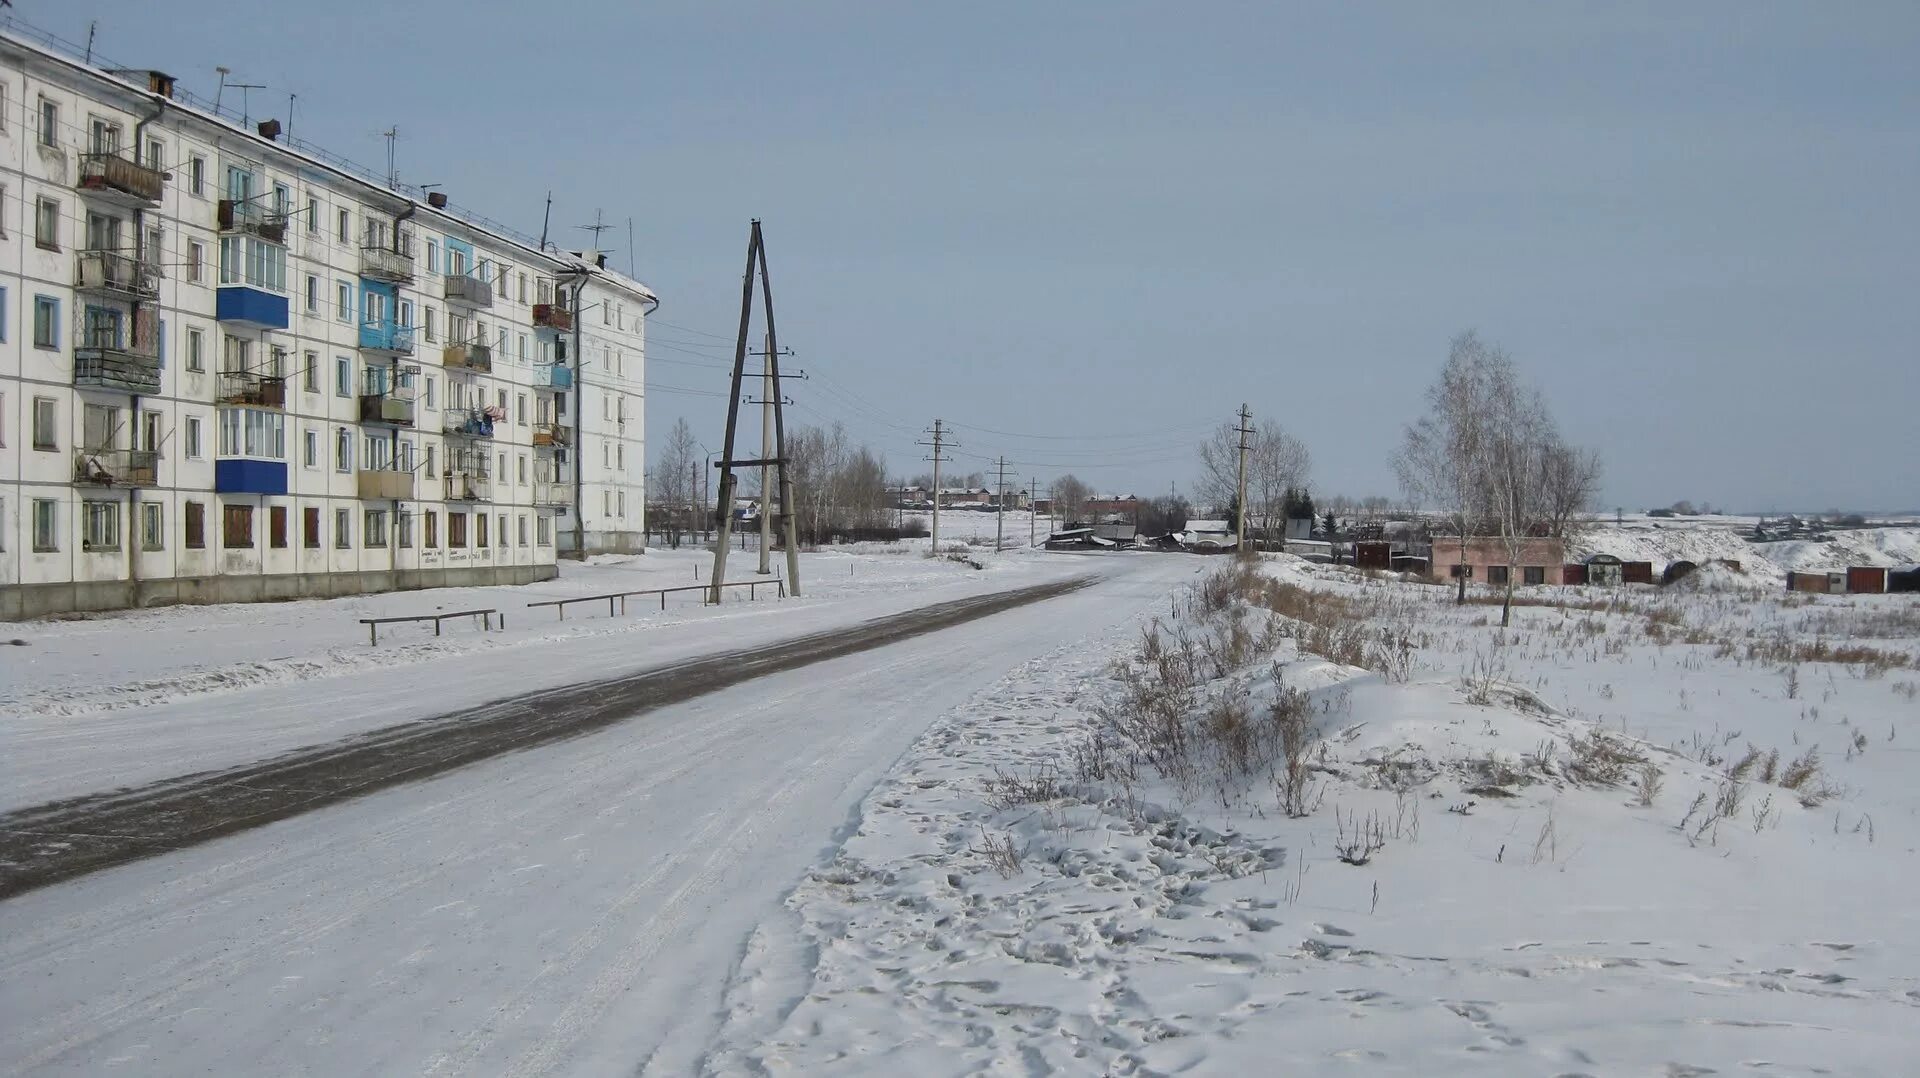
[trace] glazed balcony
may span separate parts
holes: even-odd
[[[390,322],[366,322],[359,327],[358,347],[363,350],[394,355],[412,355],[415,350],[416,332],[414,327],[394,324]]]
[[[482,372],[492,372],[491,348],[487,345],[476,343],[450,345],[442,351],[442,362],[445,367],[452,369],[467,369]]]
[[[414,280],[414,259],[411,253],[378,246],[368,246],[361,249],[361,276],[397,284],[408,284]]]
[[[490,282],[480,278],[462,274],[451,274],[446,277],[444,296],[447,301],[475,308],[490,308],[493,302],[493,295]]]
[[[567,390],[573,386],[573,373],[570,367],[557,363],[534,368],[532,377],[534,388],[546,390]]]
[[[415,496],[415,474],[410,470],[376,469],[363,469],[356,472],[357,495],[361,500],[412,500]]]
[[[564,333],[573,330],[573,314],[563,305],[550,303],[538,303],[533,306],[532,324],[536,327]]]
[[[137,163],[128,155],[121,153],[90,153],[81,155],[78,187],[85,194],[126,208],[152,208],[158,206],[164,193],[165,174],[159,170]]]
[[[536,424],[533,429],[532,444],[537,447],[567,446],[571,441],[571,432],[569,427],[557,423],[547,422]]]
[[[149,301],[158,297],[161,274],[158,266],[121,252],[106,250],[82,250],[78,255],[76,290],[128,300]]]
[[[219,377],[217,403],[225,405],[239,405],[275,409],[285,409],[285,378],[249,372],[222,372]]]
[[[562,480],[536,480],[533,485],[532,503],[537,506],[569,506],[573,504],[573,491],[571,482]]]
[[[153,487],[157,485],[158,451],[150,450],[78,448],[74,450],[74,483],[110,487]]]

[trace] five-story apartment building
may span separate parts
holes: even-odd
[[[12,33],[0,34],[0,617],[188,601],[242,601],[418,587],[538,581],[555,575],[558,551],[638,550],[644,530],[644,318],[658,302],[645,286],[605,268],[603,257],[546,250],[451,210],[445,198],[377,182],[342,162],[280,138],[277,122],[243,126],[175,94],[173,80],[155,71],[104,71]]]

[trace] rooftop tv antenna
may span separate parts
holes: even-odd
[[[390,188],[397,187],[397,159],[396,155],[397,143],[400,133],[396,125],[381,133],[387,144],[387,181]]]
[[[599,236],[601,232],[615,226],[604,223],[603,218],[603,211],[596,209],[595,224],[574,226],[579,229],[589,231],[593,234],[593,246],[596,251],[600,250]]]

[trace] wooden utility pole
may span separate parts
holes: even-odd
[[[932,454],[927,458],[933,462],[932,485],[931,555],[938,555],[940,498],[941,494],[941,464],[947,460],[944,450],[954,448],[956,444],[946,439],[949,433],[944,427],[942,419],[936,418],[930,431],[931,441],[920,441],[915,444],[932,447]]]
[[[1032,504],[1035,488],[1034,477],[1030,475],[1027,488],[1029,521],[1029,548],[1033,547],[1035,543],[1035,535],[1036,515]]]
[[[1245,522],[1247,514],[1246,495],[1246,478],[1247,454],[1250,448],[1248,438],[1253,432],[1250,422],[1250,411],[1244,402],[1239,412],[1238,442],[1238,461],[1236,531],[1236,553],[1245,553]]]
[[[759,219],[752,220],[743,285],[742,302],[722,458],[714,465],[722,470],[717,501],[723,507],[709,601],[718,604],[724,595],[725,565],[732,532],[732,514],[737,468],[771,464],[777,469],[783,537],[787,553],[787,585],[792,595],[801,595],[790,466],[785,454],[782,397],[772,394],[775,456],[769,459],[737,460],[734,456],[756,270],[762,285],[761,294],[766,326],[767,375],[776,387],[779,383],[778,350],[770,281]],[[762,513],[767,512],[767,492],[762,490]]]

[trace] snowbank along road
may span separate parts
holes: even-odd
[[[799,876],[852,830],[864,794],[932,722],[1031,658],[1163,610],[1169,588],[1200,568],[1191,558],[1088,559],[1094,580],[940,607],[940,620],[881,621],[854,632],[733,658],[702,673],[698,663],[605,685],[536,695],[492,713],[428,722],[285,757],[224,780],[225,807],[208,776],[45,809],[46,813],[133,812],[113,827],[175,826],[173,845],[195,841],[192,828],[219,826],[224,836],[154,857],[151,842],[87,847],[94,862],[138,858],[0,902],[0,1071],[186,1073],[684,1073],[697,1066],[721,1020],[723,990],[754,927],[772,914]],[[651,707],[644,721],[617,721]]]

